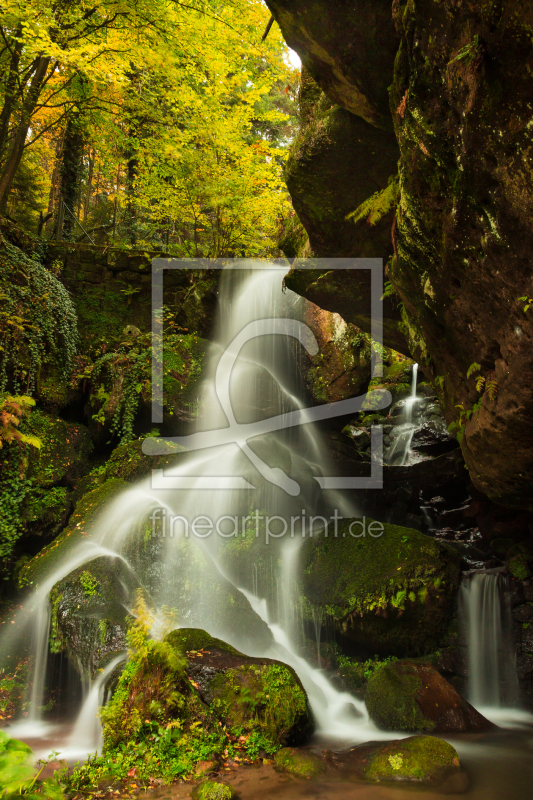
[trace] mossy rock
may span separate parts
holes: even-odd
[[[503,559],[507,553],[514,544],[514,540],[507,538],[495,538],[490,542],[491,551],[498,557]]]
[[[218,719],[234,735],[261,739],[265,751],[271,754],[284,745],[302,743],[310,734],[313,725],[305,691],[294,670],[282,662],[246,656],[225,642],[197,629],[179,629],[167,635],[165,642],[188,659],[187,674],[197,688],[203,701],[208,704]]]
[[[275,759],[275,763],[278,768],[283,771],[301,778],[309,778],[316,777],[324,771],[324,763],[315,755],[306,751],[297,750],[293,748],[283,748],[276,753]]]
[[[19,586],[30,584],[37,585],[49,575],[54,567],[78,544],[83,540],[90,541],[97,520],[107,503],[119,495],[128,485],[125,481],[115,478],[111,478],[85,495],[79,502],[69,521],[68,526],[48,545],[21,569],[19,579]]]
[[[139,746],[143,747],[146,775],[161,776],[171,780],[177,776],[194,776],[206,766],[205,758],[217,763],[237,737],[243,754],[254,760],[262,749],[271,756],[292,737],[296,739],[308,734],[311,728],[306,695],[290,667],[267,659],[250,658],[204,632],[182,630],[171,632],[163,642],[145,641],[131,657],[123,670],[112,698],[102,711],[105,759],[121,754],[120,760],[127,764],[131,757],[138,759]],[[230,717],[235,711],[237,705],[238,727],[231,727]]]
[[[452,775],[459,773],[461,768],[459,756],[453,746],[438,738],[431,736],[415,736],[390,742],[382,746],[370,757],[369,762],[363,774],[365,779],[377,781],[407,782],[433,786],[441,784]]]
[[[134,482],[150,474],[153,469],[164,469],[173,465],[179,460],[179,454],[185,450],[182,446],[164,442],[167,450],[171,449],[175,452],[169,455],[149,456],[144,454],[142,447],[144,439],[142,438],[131,442],[119,445],[112,453],[105,466],[105,479],[118,478],[130,482]]]
[[[88,430],[84,425],[69,423],[52,415],[44,413],[39,410],[33,410],[23,425],[24,432],[30,433],[38,437],[42,443],[40,450],[32,449],[28,471],[28,477],[33,478],[38,485],[44,487],[56,485],[60,483],[73,485],[79,477],[88,471],[88,459],[92,449],[92,444]]]
[[[376,725],[383,730],[413,732],[417,731],[450,732],[460,733],[490,730],[494,726],[459,695],[453,686],[445,680],[431,664],[411,661],[396,661],[385,665],[376,671],[367,684],[365,699],[369,716]]]
[[[108,663],[112,657],[127,650],[126,634],[128,610],[133,604],[137,585],[121,560],[107,557],[100,557],[80,567],[55,584],[50,593],[52,608],[50,647],[52,652],[66,651],[74,668],[81,673],[82,678],[93,680],[98,671]]]
[[[513,578],[520,580],[527,580],[531,575],[531,565],[532,559],[524,554],[518,554],[511,557],[507,563],[507,567]]]
[[[334,618],[338,631],[378,655],[422,654],[436,649],[453,616],[460,575],[460,556],[454,550],[415,530],[387,524],[374,523],[370,520],[348,520],[338,522],[337,536],[331,531],[310,537],[304,542],[301,553],[302,563],[301,594],[310,607],[318,607]]]
[[[222,640],[212,636],[204,630],[196,628],[181,628],[168,633],[165,639],[167,642],[184,654],[190,653],[194,654],[203,650],[218,650],[236,656],[242,655],[233,647]]]
[[[234,800],[237,796],[237,792],[231,785],[217,781],[208,780],[195,787],[191,794],[192,800]]]

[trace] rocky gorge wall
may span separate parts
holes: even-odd
[[[404,347],[419,361],[436,388],[447,421],[457,432],[472,482],[488,497],[505,506],[531,509],[533,469],[532,322],[528,299],[532,291],[529,257],[532,237],[531,126],[533,47],[533,9],[520,2],[408,0],[342,3],[267,0],[288,44],[298,53],[307,72],[317,84],[314,95],[304,79],[302,90],[310,101],[286,174],[295,209],[307,232],[314,255],[354,255],[381,254],[399,304],[391,318],[407,343]],[[352,313],[358,313],[359,291],[349,292],[350,276],[336,278],[332,287],[324,275],[315,281],[297,269],[297,261],[286,282],[290,287],[350,320],[347,297],[353,298]],[[380,179],[373,190],[356,163],[378,164],[383,176],[397,173],[396,194]],[[302,148],[317,120],[325,119],[326,145]],[[338,206],[333,226],[326,194],[350,196],[355,208]],[[337,166],[324,171],[324,163],[335,148],[345,151]],[[340,127],[329,121],[348,115],[354,119]],[[365,129],[364,139],[352,133],[359,126]],[[356,186],[367,196],[358,203]],[[356,229],[366,232],[357,243]],[[330,245],[334,229],[338,246]],[[354,221],[344,218],[355,211]]]

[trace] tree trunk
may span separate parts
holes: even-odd
[[[14,132],[7,157],[0,180],[0,215],[5,214],[10,191],[23,154],[32,114],[38,101],[42,85],[51,61],[50,57],[41,56],[37,58],[36,68],[22,106],[21,115],[19,122]]]
[[[17,90],[17,83],[22,47],[22,39],[21,35],[22,27],[20,23],[12,40],[14,42],[5,89],[4,100],[4,105],[0,114],[0,163],[3,159],[7,146],[9,129],[9,125],[13,112]]]
[[[63,239],[68,242],[72,239],[73,231],[76,226],[73,216],[77,202],[81,175],[82,160],[85,142],[85,137],[80,112],[71,112],[67,120],[60,165],[60,193],[66,209],[63,224]]]
[[[86,191],[86,195],[84,207],[83,217],[84,225],[87,221],[90,206],[90,202],[94,169],[95,161],[95,151],[93,147],[92,152],[89,148],[89,153],[88,157],[89,161],[89,167],[87,181]]]
[[[0,214],[5,214],[10,191],[23,154],[32,114],[38,101],[42,85],[51,61],[50,57],[41,57],[37,58],[36,68],[22,106],[21,115],[19,122],[14,132],[5,165],[0,180]]]

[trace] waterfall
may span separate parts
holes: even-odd
[[[49,652],[49,637],[51,617],[49,602],[39,603],[34,612],[34,621],[31,634],[31,650],[35,654],[29,702],[28,722],[35,724],[41,720],[43,699]]]
[[[321,489],[318,479],[336,472],[320,433],[305,408],[305,391],[297,364],[302,352],[297,343],[306,315],[306,300],[281,287],[285,266],[223,271],[220,284],[220,311],[216,336],[208,351],[206,371],[198,400],[200,414],[195,434],[180,438],[190,451],[182,454],[175,465],[139,481],[104,508],[86,540],[57,550],[54,567],[17,616],[12,631],[1,633],[0,655],[27,640],[27,631],[39,629],[40,642],[48,639],[46,623],[29,610],[44,605],[53,586],[73,570],[96,558],[108,558],[111,566],[120,558],[163,618],[163,607],[174,609],[178,626],[203,628],[251,656],[275,658],[290,664],[302,678],[320,731],[349,743],[382,736],[370,723],[363,703],[345,692],[336,691],[322,671],[314,668],[298,654],[302,638],[302,614],[296,593],[301,543],[312,531],[310,518],[330,517],[334,509],[343,517],[358,516],[358,509],[340,492]],[[98,730],[93,723],[105,681],[101,675],[90,690],[76,725],[76,736],[85,724],[89,731],[81,746],[93,749]],[[233,536],[236,545],[245,539],[246,564],[232,572],[233,559],[224,556]],[[303,423],[278,430],[269,421],[290,419],[295,413]],[[242,430],[261,423],[264,433],[251,433],[248,440]],[[254,326],[255,336],[242,339],[247,326]],[[145,441],[156,448],[166,444],[154,438]],[[35,708],[43,688],[35,688]],[[278,529],[271,528],[267,519],[277,521]],[[289,520],[286,536],[278,533]],[[313,346],[299,340],[310,353]],[[320,634],[318,620],[316,638],[319,646]],[[285,319],[284,328],[273,323]],[[41,664],[33,650],[34,664]],[[256,527],[250,527],[255,512]],[[416,394],[416,372],[412,384]]]
[[[474,706],[494,708],[516,705],[518,697],[518,687],[515,662],[512,646],[512,621],[507,593],[507,579],[501,572],[491,571],[481,571],[466,574],[461,586],[459,600],[460,617],[463,621],[466,628],[468,676],[468,698]]]
[[[126,659],[126,654],[122,653],[112,660],[95,679],[83,704],[70,737],[65,754],[72,758],[74,754],[79,753],[83,755],[94,751],[100,748],[103,742],[102,733],[102,727],[98,715],[98,710],[105,702],[106,684],[113,671],[120,663]]]
[[[410,397],[406,399],[405,404],[405,409],[404,418],[406,423],[412,423],[412,416],[413,406],[416,400],[417,383],[418,369],[418,365],[419,364],[415,363],[412,368],[411,388],[411,392]]]
[[[417,389],[418,364],[414,363],[412,368],[411,389],[410,395],[404,402],[401,418],[401,423],[396,426],[393,436],[393,439],[387,451],[384,455],[384,462],[390,465],[401,466],[405,465],[409,455],[411,443],[415,429],[415,426],[412,421],[413,417],[413,407],[417,399],[416,393]]]

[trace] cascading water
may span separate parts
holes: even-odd
[[[14,650],[33,628],[42,644],[49,636],[41,619],[31,615],[31,608],[45,607],[51,588],[78,567],[97,558],[114,569],[119,557],[137,587],[142,588],[156,609],[173,607],[178,626],[201,627],[249,654],[277,658],[293,666],[305,686],[321,732],[351,743],[381,735],[368,721],[364,704],[345,692],[336,691],[321,671],[313,668],[298,653],[301,615],[295,594],[299,549],[303,537],[311,532],[310,517],[329,516],[333,509],[346,518],[358,513],[339,493],[321,489],[316,479],[330,470],[328,456],[316,426],[306,416],[295,341],[305,314],[306,301],[289,291],[281,291],[285,267],[224,272],[221,279],[219,332],[209,354],[207,371],[198,405],[202,410],[196,434],[182,440],[194,450],[180,455],[177,465],[138,483],[107,506],[87,539],[58,548],[55,566],[18,615],[16,628],[3,636],[3,650]],[[228,541],[243,539],[249,542],[261,537],[261,548],[238,575],[227,557]],[[276,417],[282,421],[297,411],[305,424],[243,438],[239,428]],[[46,668],[34,651],[32,714],[36,720],[44,686],[37,678]],[[90,689],[80,720],[92,715],[104,682],[100,676]],[[271,592],[253,561],[261,558],[269,564]],[[257,335],[242,340],[242,330],[254,323]],[[236,441],[225,439],[229,421]],[[287,320],[285,329],[272,321]],[[215,386],[226,385],[227,392],[215,390]],[[416,372],[412,384],[416,394]]]
[[[98,710],[106,701],[106,685],[115,668],[126,659],[126,654],[118,654],[95,679],[81,709],[69,739],[65,754],[71,758],[93,752],[102,746],[102,727],[98,715]]]
[[[460,617],[464,621],[467,645],[468,679],[468,698],[475,707],[499,708],[517,705],[518,685],[512,647],[512,621],[507,592],[507,578],[499,571],[480,571],[466,574],[461,586],[459,599]]]
[[[416,396],[417,388],[418,364],[414,364],[412,369],[411,388],[411,394],[404,402],[402,412],[401,423],[395,427],[393,439],[387,451],[384,455],[384,459],[387,464],[397,466],[402,466],[405,464],[409,454],[411,443],[416,426],[413,423],[413,408],[417,398]]]

